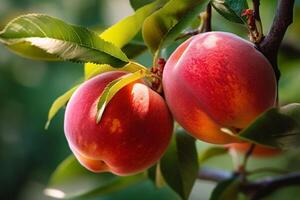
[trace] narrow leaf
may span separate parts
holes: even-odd
[[[242,139],[245,139],[252,142],[268,146],[275,147],[283,149],[296,148],[300,146],[300,103],[293,103],[277,108],[273,108],[265,112],[261,115],[248,127],[242,131],[239,135]]]
[[[199,156],[199,160],[200,164],[201,164],[212,158],[217,156],[226,154],[228,151],[228,149],[223,147],[216,146],[212,146],[214,147],[211,147],[207,149],[206,149],[202,152],[201,152]]]
[[[162,177],[162,173],[160,167],[160,163],[158,163],[157,166],[155,176],[155,184],[157,188],[161,188],[165,186],[166,184],[166,183],[163,176]]]
[[[7,26],[0,33],[0,41],[16,52],[27,57],[40,58],[48,59],[52,60],[54,56],[64,60],[79,62],[90,62],[100,64],[109,64],[115,67],[121,67],[129,61],[126,55],[117,47],[110,43],[103,40],[94,32],[85,28],[68,24],[58,19],[42,14],[28,14],[16,18],[7,24]],[[33,51],[37,51],[37,48],[40,49],[37,54],[32,55]]]
[[[154,1],[155,0],[130,0],[130,4],[133,9],[136,10],[140,8],[141,7],[145,6],[145,5],[150,3]]]
[[[164,40],[170,40],[176,38],[181,31],[189,25],[200,12],[203,5],[208,1],[202,0],[171,0],[167,3],[160,9],[151,15],[145,20],[142,31],[144,40],[150,50],[153,54],[157,52],[157,50],[163,46]],[[168,39],[168,34],[172,36],[170,39]]]
[[[77,85],[69,90],[65,93],[56,99],[51,106],[48,115],[48,119],[45,126],[45,129],[48,129],[49,126],[51,121],[53,118],[62,107],[65,106],[71,97],[72,95],[76,90],[79,86],[80,85]]]
[[[66,160],[61,163],[52,175],[48,185],[44,192],[48,196],[55,197],[53,198],[68,199],[78,197],[84,198],[97,197],[109,194],[113,192],[119,191],[132,185],[140,182],[146,179],[145,175],[141,174],[133,175],[134,176],[121,177],[108,173],[95,174],[83,168],[78,162],[74,156],[69,156]]]
[[[205,4],[205,2],[209,2],[207,0],[203,0],[203,3],[200,4],[196,6],[190,11],[185,14],[178,22],[177,24],[172,27],[160,42],[158,49],[159,50],[172,44],[173,44],[177,37],[181,34],[183,30],[190,26],[197,21],[199,22],[201,20],[196,16],[198,16],[201,11],[202,11]]]
[[[143,43],[139,43],[131,42],[127,44],[122,48],[122,51],[126,54],[129,59],[132,59],[138,56],[144,52],[147,48]]]
[[[245,18],[244,18],[241,16],[243,11],[248,8],[247,0],[211,0],[211,3],[217,12],[225,18],[233,22],[238,23],[244,23],[246,24]]]
[[[147,170],[147,174],[149,179],[153,182],[156,187],[157,188],[161,188],[167,185],[166,184],[166,183],[163,176],[162,175],[160,167],[160,163],[158,163],[156,164]]]
[[[127,85],[133,82],[145,77],[147,75],[147,71],[145,70],[140,70],[130,74],[128,74],[119,78],[114,80],[107,85],[104,90],[103,90],[98,102],[97,107],[98,111],[97,112],[97,123],[99,123],[104,112],[105,108],[108,104],[109,102],[114,96],[120,90]]]
[[[189,196],[197,176],[198,168],[197,153],[195,143],[195,139],[187,134],[181,129],[178,129],[171,142],[167,151],[161,160],[160,163],[161,172],[165,180],[170,187],[184,199],[188,199]]]
[[[125,18],[109,28],[104,31],[100,36],[103,39],[114,44],[118,47],[121,48],[132,40],[134,37],[140,30],[146,18],[147,17],[159,8],[164,4],[166,0],[156,0],[156,1],[143,7],[139,9],[132,15]]]
[[[148,179],[150,179],[155,185],[156,181],[156,170],[158,166],[156,163],[155,165],[154,165],[147,170],[147,175]]]
[[[115,68],[109,65],[99,65],[88,63],[85,67],[85,79],[87,80],[97,75],[105,72],[114,71],[122,71],[129,72],[133,73],[138,71],[139,70],[147,70],[147,68],[139,64],[132,62],[130,62],[130,63],[121,68]]]
[[[228,179],[221,182],[217,184],[217,185],[214,189],[211,195],[210,200],[238,200],[239,188],[240,183],[240,179],[238,177],[234,177],[229,179]]]

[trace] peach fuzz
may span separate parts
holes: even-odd
[[[253,44],[231,33],[219,32],[209,32],[194,36],[180,45],[172,54],[167,61],[163,73],[163,87],[167,103],[176,121],[192,135],[199,139],[210,143],[219,144],[224,144],[241,141],[224,132],[225,128],[237,133],[244,128],[261,113],[274,105],[276,97],[276,80],[272,67],[266,58],[255,48]]]
[[[251,155],[252,155],[256,157],[269,157],[276,156],[282,153],[282,150],[273,148],[271,148],[256,144],[254,149]],[[226,145],[227,148],[236,150],[237,151],[241,153],[246,153],[250,147],[251,144],[249,143],[234,143]]]
[[[141,81],[137,81],[122,88],[112,99],[106,107],[99,124],[96,123],[97,101],[101,93],[109,82],[127,74],[123,72],[114,71],[101,74],[87,81],[80,86],[72,96],[66,108],[64,126],[65,134],[71,149],[81,164],[88,169],[94,172],[101,172],[108,171],[118,175],[128,175],[140,172],[157,162],[165,151],[169,143],[172,134],[173,126],[173,119],[162,97],[147,86]]]

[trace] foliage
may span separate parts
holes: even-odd
[[[213,191],[212,194],[210,198],[210,200],[236,200],[238,199],[239,187],[239,181],[240,183],[239,177],[234,177],[227,180],[225,180],[219,183],[218,184]]]
[[[267,111],[260,116],[247,128],[241,132],[240,137],[244,138],[259,144],[268,145],[272,147],[275,147],[283,149],[296,148],[299,146],[298,140],[299,142],[300,126],[300,104],[296,103],[292,103],[294,104],[290,104],[277,108],[273,108]]]
[[[233,22],[240,23],[246,23],[245,20],[246,22],[245,18],[242,17],[242,13],[244,10],[248,8],[246,0],[242,0],[237,1],[231,0],[212,0],[211,2],[213,7],[215,8],[217,12],[218,12],[227,19]]]
[[[197,153],[195,143],[195,139],[188,135],[182,130],[179,129],[175,134],[167,151],[161,160],[159,165],[161,172],[161,174],[168,185],[180,195],[184,199],[188,199],[193,186],[196,180],[198,169]]]
[[[121,66],[128,62],[128,58],[120,49],[98,37],[96,33],[82,27],[70,25],[62,21],[52,17],[40,14],[31,14],[27,15],[21,16],[13,20],[0,32],[0,41],[20,54],[29,57],[31,56],[36,59],[48,59],[53,60],[54,57],[58,57],[64,60],[69,60],[77,62],[91,62],[99,64],[109,64],[116,67]],[[23,46],[19,52],[18,49],[22,43],[28,47],[25,52]],[[31,45],[38,54],[32,55]],[[31,51],[30,55],[26,53]]]

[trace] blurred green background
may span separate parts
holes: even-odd
[[[83,65],[66,62],[57,62],[53,63],[28,60],[17,56],[1,45],[0,50],[0,200],[42,200],[53,199],[44,195],[43,191],[51,174],[59,163],[71,153],[64,137],[63,128],[63,112],[61,111],[51,124],[49,130],[44,130],[48,110],[52,102],[61,94],[81,79],[83,74]],[[133,12],[127,0],[0,0],[0,28],[2,29],[7,22],[18,15],[32,12],[45,13],[62,19],[68,22],[96,29],[108,26]],[[293,102],[300,102],[300,20],[300,1],[297,1],[294,24],[292,24],[287,33],[282,50],[279,56],[279,63],[282,74],[282,78],[280,82],[280,100],[282,104]],[[128,189],[99,199],[114,200],[150,199],[165,200],[178,198],[169,188],[157,189],[148,181]],[[272,159],[263,159],[257,160],[251,159],[250,166],[255,167],[266,165],[292,169],[300,169],[300,154],[296,150]],[[245,28],[227,21],[214,12],[213,17],[213,29],[234,32],[244,37],[247,35]],[[277,1],[261,1],[261,12],[265,33],[269,29]],[[214,184],[208,182],[198,181],[191,196],[190,200],[207,200]],[[216,168],[232,169],[230,156],[223,156],[213,159],[204,165]],[[296,196],[298,188],[290,188],[278,192],[268,199],[300,199]],[[138,59],[144,64],[152,63],[148,53]],[[198,142],[199,151],[203,150],[208,145]]]

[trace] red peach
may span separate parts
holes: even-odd
[[[163,87],[167,103],[175,119],[178,123],[195,137],[204,141],[217,144],[223,144],[240,141],[226,133],[224,133],[223,128],[238,131],[248,126],[258,115],[274,105],[276,97],[276,80],[272,67],[266,58],[249,42],[240,38],[234,34],[222,32],[209,32],[194,36],[179,46],[168,59],[163,72]]]
[[[173,119],[162,97],[147,86],[141,81],[137,81],[122,88],[111,100],[106,107],[99,124],[96,123],[97,101],[100,95],[108,83],[124,75],[124,72],[115,71],[101,74],[83,83],[72,96],[66,108],[64,125],[65,133],[69,145],[76,157],[83,166],[94,172],[109,171],[118,175],[127,175],[137,173],[142,171],[149,167],[159,160],[169,144],[173,128]]]

